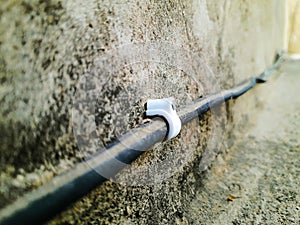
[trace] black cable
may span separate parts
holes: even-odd
[[[154,118],[151,122],[143,125],[128,132],[111,145],[99,151],[88,160],[73,167],[69,171],[58,176],[49,183],[26,195],[4,209],[0,213],[0,224],[11,224],[15,225],[20,224],[24,225],[29,224],[40,224],[45,222],[62,211],[71,204],[85,195],[111,177],[112,178],[126,166],[135,160],[145,151],[149,150],[155,144],[164,140],[168,130],[166,122],[162,119],[158,118]],[[258,83],[266,82],[269,76],[278,69],[283,60],[283,56],[281,53],[271,68],[262,73],[259,77],[252,78],[231,89],[227,90],[198,99],[186,106],[181,108],[178,113],[183,125],[203,114],[213,107],[231,99],[235,99],[254,87]],[[116,159],[124,163],[116,163]],[[105,177],[99,174],[105,175]]]

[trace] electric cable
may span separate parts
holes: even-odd
[[[168,127],[166,121],[158,117],[154,117],[150,122],[133,129],[108,146],[100,150],[90,157],[87,161],[79,163],[66,172],[56,177],[50,182],[27,194],[2,210],[0,213],[0,225],[13,224],[15,225],[20,224],[24,225],[29,224],[40,224],[45,222],[52,218],[73,203],[103,183],[110,177],[112,178],[126,166],[134,161],[142,154],[150,149],[157,143],[164,141],[168,133]],[[233,88],[226,90],[200,98],[185,106],[179,109],[178,115],[183,125],[205,113],[215,106],[231,99],[237,98],[253,88],[256,84],[266,82],[271,74],[278,70],[284,59],[282,52],[277,55],[276,61],[272,66],[257,77],[251,78]],[[115,163],[117,160],[123,162],[123,164]],[[105,173],[105,177],[101,175]]]

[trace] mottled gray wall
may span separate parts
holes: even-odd
[[[77,82],[85,76],[97,77],[98,87],[95,115],[99,140],[91,143],[99,147],[104,146],[120,134],[142,122],[142,106],[148,98],[173,96],[177,98],[177,104],[181,105],[207,93],[230,87],[244,79],[260,72],[272,62],[275,51],[283,47],[284,13],[284,1],[278,0],[252,1],[253,0],[237,1],[222,0],[218,1],[193,0],[187,1],[99,1],[95,0],[81,1],[66,1],[17,0],[3,2],[0,6],[0,106],[1,206],[7,204],[21,194],[40,185],[82,158],[85,154],[85,149],[79,149],[73,134],[74,123],[81,127],[76,117],[72,119],[72,102],[76,101]],[[87,222],[123,224],[187,224],[189,219],[186,213],[190,200],[201,185],[202,170],[206,169],[216,152],[227,151],[222,142],[226,128],[231,129],[237,121],[246,121],[247,109],[256,104],[254,95],[250,104],[236,106],[232,114],[231,105],[221,108],[221,115],[209,115],[189,125],[178,138],[159,147],[139,160],[134,166],[144,165],[151,166],[151,162],[163,162],[167,158],[168,167],[171,171],[176,170],[182,154],[184,163],[179,164],[180,170],[161,184],[139,187],[128,187],[109,182],[79,202],[56,221],[71,223]],[[203,162],[203,152],[205,152],[207,161]],[[137,179],[141,179],[142,175],[137,175]]]

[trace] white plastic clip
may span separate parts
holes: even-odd
[[[167,120],[168,124],[168,131],[167,140],[168,140],[178,135],[181,129],[181,121],[178,115],[177,114],[175,105],[173,103],[171,98],[167,98],[169,99],[152,99],[147,101],[146,110],[146,115],[149,116],[161,116],[165,118]]]

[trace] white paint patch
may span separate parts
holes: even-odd
[[[291,60],[300,60],[300,54],[291,54],[285,57],[288,59]]]

